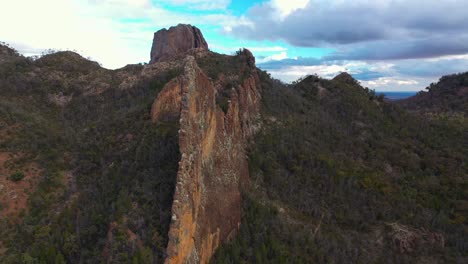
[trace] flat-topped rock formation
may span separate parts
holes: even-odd
[[[151,58],[150,63],[153,63],[167,60],[181,54],[183,54],[192,49],[199,49],[208,50],[208,45],[199,29],[191,25],[179,24],[179,25],[155,32],[151,52]]]

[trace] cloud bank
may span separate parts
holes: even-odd
[[[410,1],[394,0],[377,0],[373,1],[361,0],[346,1],[338,0],[325,1],[317,0],[310,0],[301,8],[295,9],[283,18],[278,15],[278,8],[274,1],[253,6],[245,16],[253,23],[249,25],[239,25],[231,28],[230,34],[246,38],[260,40],[275,40],[280,39],[295,46],[312,47],[333,46],[340,50],[336,57],[340,59],[384,59],[421,58],[468,53],[468,17],[465,12],[468,8],[468,1],[460,0],[414,0]]]
[[[468,8],[467,0],[376,0],[372,1],[364,0],[277,0],[244,2],[240,12],[230,11],[235,0],[210,1],[206,0],[50,0],[35,1],[24,0],[0,0],[4,11],[0,17],[0,40],[9,43],[26,55],[37,55],[46,49],[73,50],[100,62],[107,68],[118,68],[130,63],[147,62],[154,31],[180,23],[188,23],[201,27],[213,50],[230,54],[242,47],[248,47],[257,58],[258,65],[284,81],[289,82],[305,75],[315,73],[328,78],[345,71],[350,72],[365,85],[380,90],[420,90],[443,75],[459,72],[468,71],[468,17],[465,13]]]
[[[465,12],[468,8],[468,0],[448,0],[444,1],[428,0],[376,0],[372,1],[362,0],[345,1],[341,0],[310,0],[298,8],[292,10],[285,16],[280,16],[281,7],[273,0],[253,6],[244,16],[250,23],[232,27],[229,34],[248,39],[273,41],[280,40],[294,46],[307,47],[333,48],[334,52],[320,58],[288,58],[281,60],[261,61],[260,67],[272,72],[273,75],[286,81],[291,81],[310,73],[317,73],[324,77],[330,77],[343,71],[350,72],[365,85],[379,89],[419,90],[442,75],[468,70],[468,17]]]

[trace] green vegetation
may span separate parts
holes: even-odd
[[[239,233],[231,242],[221,247],[213,258],[214,263],[371,263],[466,262],[468,249],[468,218],[467,139],[468,123],[462,113],[465,102],[457,87],[466,85],[465,74],[444,78],[429,90],[446,96],[440,87],[452,87],[459,98],[455,101],[444,99],[433,115],[414,115],[398,105],[389,103],[344,73],[332,81],[310,75],[291,85],[285,85],[259,70],[262,87],[262,128],[248,151],[251,187],[243,190],[243,219]],[[0,238],[6,250],[0,257],[0,263],[99,263],[107,261],[114,263],[161,263],[165,257],[173,193],[180,155],[178,146],[177,119],[153,124],[150,117],[151,105],[164,84],[180,74],[180,69],[172,69],[138,80],[131,88],[118,85],[143,71],[143,65],[131,65],[112,72],[71,52],[57,52],[35,60],[22,57],[10,49],[5,49],[9,59],[0,62],[0,128],[11,127],[8,140],[0,142],[0,151],[24,154],[23,161],[38,163],[42,175],[28,199],[29,211],[23,213],[21,221],[0,218]],[[233,57],[214,54],[197,59],[201,67],[211,79],[222,79],[216,101],[223,111],[227,110],[231,88],[241,84],[254,68],[249,51],[241,50]],[[21,172],[10,175],[12,180],[25,176]],[[20,171],[22,162],[18,162],[14,167]]]
[[[11,174],[9,178],[12,181],[16,182],[20,181],[25,177],[24,173],[20,172],[16,172],[12,174]]]
[[[360,87],[358,83],[344,76],[328,81],[312,75],[289,87],[269,78],[267,74],[262,72],[264,129],[257,136],[251,149],[249,159],[251,180],[257,186],[246,191],[244,219],[239,235],[233,242],[219,250],[213,262],[223,263],[351,263],[419,262],[426,258],[447,262],[459,261],[466,257],[468,241],[466,210],[468,192],[466,135],[468,128],[466,120],[440,119],[434,120],[412,115],[392,104],[384,102],[371,91]],[[418,239],[411,247],[411,253],[401,251],[393,230],[389,229],[392,223],[397,223],[416,230],[430,230],[433,234],[441,233],[445,240],[444,248]],[[282,208],[287,211],[278,214]]]
[[[179,157],[176,121],[154,124],[150,122],[151,105],[164,84],[181,72],[177,69],[159,73],[151,78],[139,80],[131,89],[120,89],[115,86],[96,94],[88,94],[83,79],[92,78],[96,88],[108,83],[118,85],[120,76],[139,73],[143,67],[136,65],[109,72],[69,51],[47,55],[34,61],[24,58],[18,58],[0,65],[0,84],[2,95],[0,99],[0,121],[7,126],[17,127],[12,138],[0,145],[0,151],[27,153],[25,159],[40,164],[42,178],[28,199],[30,209],[20,223],[6,219],[0,219],[0,237],[7,250],[0,258],[0,263],[79,263],[97,263],[106,258],[115,263],[149,263],[161,261],[166,246],[172,200]],[[73,97],[63,106],[57,105],[50,100],[50,93]],[[29,79],[28,74],[35,71],[41,71],[41,78]]]
[[[212,80],[218,80],[222,85],[217,94],[216,99],[216,103],[224,113],[227,113],[232,90],[243,83],[251,74],[251,72],[254,68],[253,55],[247,50],[241,49],[236,51],[234,56],[230,56],[214,53],[211,54],[198,59],[197,63]]]
[[[224,55],[216,53],[212,53],[208,56],[205,56],[197,60],[198,64],[203,70],[211,79],[216,80],[221,77],[229,79],[231,86],[238,85],[242,83],[246,77],[250,75],[251,71],[254,66],[249,60],[253,58],[251,53],[244,49],[236,52],[235,56]]]

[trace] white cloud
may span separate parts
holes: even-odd
[[[183,6],[191,8],[198,10],[215,10],[226,9],[229,5],[231,1],[229,0],[214,0],[216,1],[210,0],[163,0],[159,1],[162,2],[174,5]]]
[[[85,57],[89,56],[101,63],[108,68],[116,68],[124,66],[129,63],[149,62],[149,55],[154,31],[180,23],[185,23],[197,25],[209,25],[232,26],[240,24],[248,26],[248,21],[220,12],[207,15],[198,15],[194,13],[182,13],[174,12],[164,9],[148,0],[44,0],[40,1],[20,0],[11,1],[0,0],[3,11],[0,17],[0,40],[9,43],[23,53],[30,55],[40,54],[42,50],[48,49],[67,50],[75,50]],[[188,0],[187,3],[198,4],[209,3],[209,1],[195,0]],[[183,4],[182,0],[177,3]]]
[[[293,12],[299,9],[305,8],[309,2],[309,0],[272,0],[270,3],[272,7],[274,7],[278,12],[281,19],[283,19]]]
[[[380,91],[419,91],[424,88],[424,83],[428,83],[428,79],[417,78],[387,77],[382,77],[375,80],[367,81],[361,81],[361,84],[366,87]]]
[[[369,64],[369,70],[377,72],[383,72],[387,73],[393,70],[392,68],[396,65],[394,63],[382,62],[375,62],[371,64]]]
[[[277,70],[273,70],[269,71],[272,75],[274,77],[286,82],[291,82],[296,80],[307,75],[316,74],[324,78],[332,78],[342,72],[348,71],[347,65],[316,65],[312,66],[291,66],[287,67]]]
[[[93,0],[95,1],[90,1],[97,4],[115,6],[113,5],[118,5],[122,7],[128,8],[129,7],[147,7],[151,6],[151,2],[148,0]]]
[[[282,52],[265,57],[257,60],[257,63],[263,63],[271,61],[278,61],[283,60],[288,58],[287,52],[286,51],[282,51]]]
[[[429,58],[425,60],[428,62],[437,62],[445,60],[467,60],[468,62],[468,54],[464,54],[460,55],[454,55],[442,56],[434,58]]]
[[[105,67],[114,68],[123,66],[127,63],[135,63],[141,61],[141,39],[137,40],[132,39],[134,33],[124,30],[123,26],[113,19],[115,13],[130,14],[138,12],[142,13],[146,6],[147,1],[131,1],[113,0],[93,2],[91,6],[88,1],[43,0],[39,1],[17,0],[8,2],[7,7],[0,17],[0,24],[5,26],[0,27],[0,35],[3,41],[10,43],[21,52],[30,53],[40,53],[40,50],[48,49],[67,50],[65,49],[76,50],[85,57],[89,56],[102,63]],[[145,53],[145,62],[151,43],[152,33],[147,31],[148,35],[144,40],[148,41]]]

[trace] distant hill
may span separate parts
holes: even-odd
[[[391,100],[400,100],[408,98],[417,94],[417,92],[390,92],[384,91],[386,92],[376,92],[377,95],[384,95],[386,99]]]
[[[427,87],[427,91],[423,91],[412,97],[399,101],[399,104],[405,108],[412,111],[437,113],[444,112],[457,112],[467,114],[468,112],[468,72],[455,74],[442,77],[437,83],[434,83]]]

